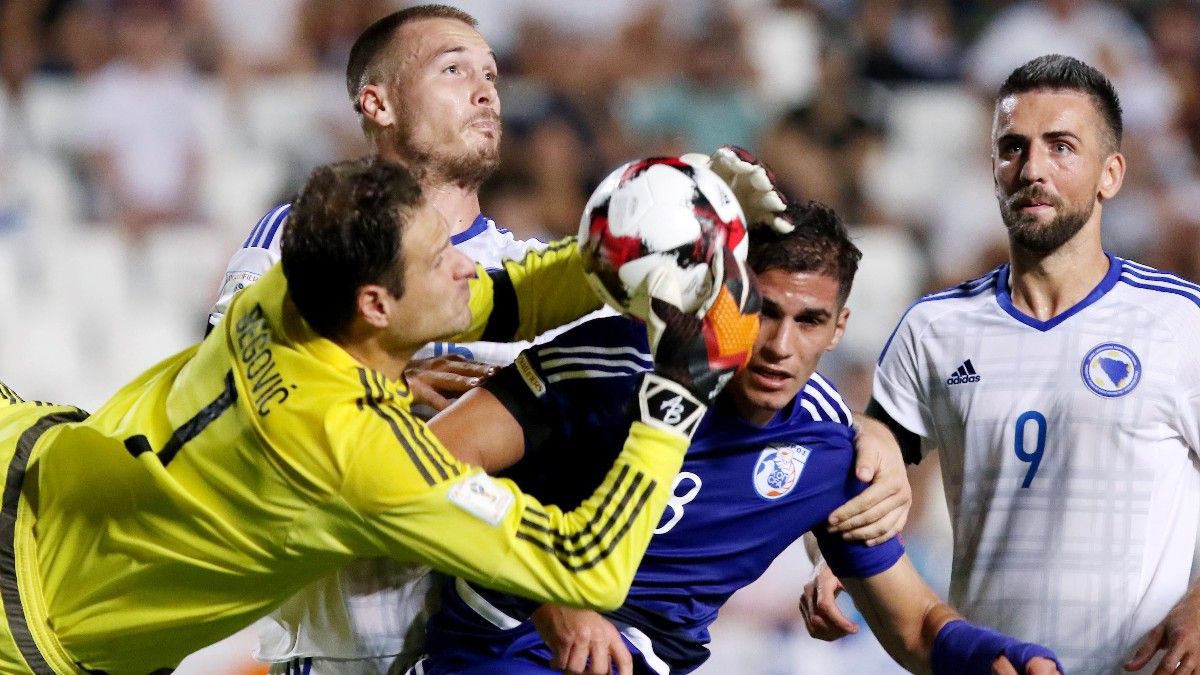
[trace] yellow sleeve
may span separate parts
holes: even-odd
[[[505,260],[501,270],[488,272],[478,265],[476,278],[471,281],[471,297],[472,325],[468,330],[450,339],[456,342],[484,341],[509,342],[516,340],[531,340],[542,332],[563,325],[599,308],[602,303],[587,283],[575,238],[569,237],[553,243],[543,250],[530,250],[521,261]]]
[[[383,406],[372,412],[382,422],[361,427],[362,435],[355,435],[357,450],[342,491],[349,505],[361,515],[366,550],[359,555],[384,556],[427,564],[443,572],[487,586],[538,600],[606,610],[621,605],[667,501],[669,484],[680,468],[689,441],[684,436],[635,422],[622,451],[598,489],[576,509],[566,512],[525,495],[513,481],[489,477],[481,469],[458,463],[423,423],[399,407]]]

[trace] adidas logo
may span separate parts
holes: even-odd
[[[946,385],[953,385],[980,382],[981,376],[976,372],[969,358],[946,380]]]

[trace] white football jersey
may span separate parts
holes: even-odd
[[[1110,271],[1082,302],[1046,323],[1025,315],[1011,304],[1008,265],[955,288],[924,297],[910,308],[884,349],[875,376],[873,396],[897,422],[925,439],[922,452],[939,448],[954,541],[950,602],[971,620],[1053,648],[1071,674],[1123,674],[1122,666],[1145,633],[1163,619],[1189,586],[1200,526],[1200,393],[1200,287],[1145,266],[1110,256]]]
[[[427,568],[386,559],[354,561],[338,573],[315,581],[257,624],[260,642],[254,658],[279,664],[310,656],[319,659],[303,671],[312,675],[371,675],[383,671],[385,659],[401,654],[400,662],[418,655],[423,642],[423,628],[435,591]],[[221,320],[234,294],[255,281],[280,259],[280,242],[291,204],[282,204],[262,218],[230,262],[209,321],[214,325]],[[545,243],[535,240],[518,240],[481,213],[467,230],[451,237],[453,246],[488,269],[499,269],[503,259],[521,259],[528,250],[545,248]],[[529,343],[478,342],[461,344],[444,342],[426,345],[413,358],[457,354],[469,359],[502,366],[511,363]],[[538,339],[548,339],[550,332]]]

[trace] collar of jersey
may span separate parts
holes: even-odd
[[[727,431],[735,434],[760,433],[768,431],[775,427],[787,424],[792,418],[799,407],[798,402],[801,394],[797,393],[795,397],[773,415],[771,419],[761,426],[752,423],[741,416],[738,412],[730,396],[721,396],[710,409],[701,423],[697,436],[703,435],[707,430],[715,433]]]
[[[335,342],[316,333],[302,318],[290,299],[284,296],[283,326],[288,340],[299,350],[316,360],[332,367],[339,372],[356,373],[360,370],[370,373],[376,372],[368,368]],[[380,374],[377,379],[381,388],[394,388],[394,393],[401,398],[408,396],[409,390],[404,380],[394,381],[388,380]]]
[[[451,236],[450,242],[452,246],[456,246],[482,233],[487,230],[490,219],[481,213],[476,216],[472,224],[467,230]]]
[[[1122,260],[1106,252],[1105,254],[1109,261],[1109,270],[1096,287],[1082,300],[1064,312],[1046,321],[1041,321],[1022,312],[1013,305],[1010,286],[1010,264],[1002,265],[998,272],[997,286],[997,302],[1004,311],[1020,322],[1042,332],[1050,330],[1096,302],[1115,286],[1119,279],[1122,268]]]
[[[815,431],[819,429],[821,434],[842,434],[847,437],[853,437],[853,428],[839,422],[812,420],[798,403],[799,393],[764,426],[754,425],[738,415],[729,401],[712,406],[701,423],[688,452],[696,454],[719,453],[740,453],[752,449],[758,453],[762,443],[798,441],[797,434],[805,430]]]

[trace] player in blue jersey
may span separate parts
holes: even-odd
[[[873,548],[845,540],[823,527],[830,513],[865,487],[854,476],[851,414],[832,385],[814,371],[821,355],[839,342],[850,312],[844,305],[860,256],[831,210],[812,204],[790,209],[799,226],[790,235],[759,231],[751,235],[749,260],[763,297],[762,327],[750,361],[704,418],[672,488],[673,494],[623,607],[606,615],[616,639],[573,642],[565,625],[597,618],[592,612],[538,605],[459,580],[445,588],[442,609],[429,621],[428,656],[409,671],[414,675],[544,674],[557,672],[628,673],[667,675],[690,672],[707,659],[708,627],[730,594],[758,578],[774,558],[805,532],[813,531],[830,563],[843,574],[889,654],[913,672],[991,673],[994,661],[1014,672],[1008,658],[1028,673],[1057,673],[1051,652],[961,621],[917,575],[896,538]],[[506,474],[545,500],[564,505],[576,503],[597,482],[617,449],[634,412],[621,403],[650,366],[645,327],[622,316],[595,320],[524,352],[515,363],[435,418],[430,427],[457,453]]]
[[[908,310],[880,357],[870,410],[893,426],[912,462],[938,448],[955,538],[950,599],[969,618],[1053,647],[1071,673],[1101,675],[1129,672],[1194,674],[1200,672],[1200,560],[1200,349],[1200,286],[1105,252],[1101,232],[1102,207],[1119,192],[1125,172],[1120,104],[1111,82],[1095,68],[1067,56],[1039,57],[1014,70],[996,97],[991,143],[995,190],[1009,238],[1010,263],[954,288],[922,298]],[[817,636],[835,639],[836,607],[830,601],[810,612]],[[837,583],[826,574],[811,586],[832,602]]]

